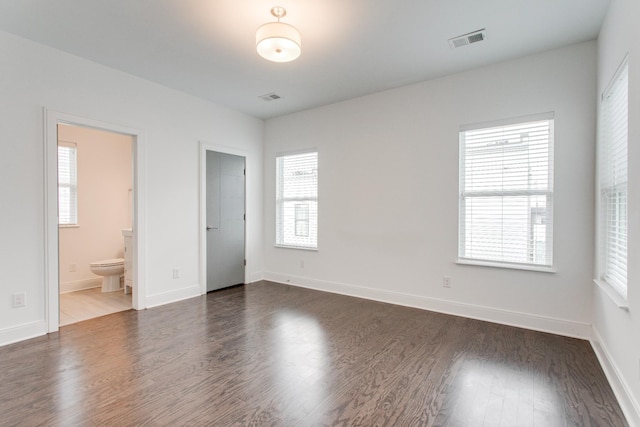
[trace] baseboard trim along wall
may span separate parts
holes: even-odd
[[[146,298],[146,307],[149,308],[163,305],[199,296],[201,295],[201,284],[196,284],[188,287],[148,296]]]
[[[246,277],[247,283],[252,283],[257,282],[261,280],[263,280],[263,275],[262,271],[258,272],[254,272],[247,274],[247,279]]]
[[[47,333],[47,323],[43,320],[37,321],[0,330],[0,346],[2,346],[48,334]]]
[[[81,280],[68,282],[60,283],[60,293],[62,294],[82,290],[90,289],[98,287],[101,287],[102,280],[99,276],[95,278],[85,279]]]
[[[576,338],[591,340],[591,333],[592,329],[590,324],[499,309],[450,301],[359,286],[295,276],[272,272],[264,272],[264,280],[270,281],[361,298],[432,311],[496,323]]]
[[[603,340],[597,330],[593,327],[591,345],[610,384],[624,414],[631,427],[640,427],[640,404],[634,398],[626,382],[610,356],[606,348],[603,344]]]

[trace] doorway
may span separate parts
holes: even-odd
[[[45,282],[46,296],[45,307],[48,333],[59,330],[60,320],[60,249],[58,207],[58,125],[67,125],[109,132],[129,136],[132,142],[132,159],[133,169],[132,173],[131,218],[132,229],[131,234],[131,277],[134,284],[131,301],[132,308],[139,310],[145,308],[145,244],[145,187],[144,174],[145,142],[144,133],[140,130],[45,109],[44,113],[45,125],[45,182],[46,186],[45,201]]]
[[[245,249],[245,221],[246,156],[236,153],[230,153],[204,147],[201,154],[203,163],[202,184],[203,188],[202,197],[204,228],[203,247],[204,253],[203,262],[204,272],[202,276],[204,280],[203,293],[245,283],[245,270],[246,266]]]
[[[132,287],[126,287],[125,279],[131,276],[130,252],[133,214],[132,158],[133,138],[129,135],[65,124],[58,124],[58,194],[60,326],[66,325],[132,308]]]

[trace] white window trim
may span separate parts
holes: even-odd
[[[283,249],[291,249],[309,251],[313,252],[317,252],[318,248],[317,247],[313,248],[314,247],[297,246],[291,245],[277,244],[272,245],[276,248]]]
[[[496,127],[513,125],[521,123],[548,120],[554,120],[555,116],[555,112],[546,112],[544,113],[534,114],[509,118],[463,125],[458,128],[460,132],[489,128]]]
[[[463,238],[465,224],[461,222],[462,212],[458,211],[458,255],[455,261],[456,264],[474,266],[521,270],[548,273],[556,273],[553,254],[554,196],[555,192],[554,188],[555,150],[554,112],[541,113],[498,120],[464,125],[460,126],[459,133],[488,128],[515,125],[521,123],[552,120],[552,132],[550,145],[551,163],[549,170],[551,186],[549,190],[532,190],[514,191],[519,195],[547,195],[547,208],[550,212],[551,221],[547,228],[547,235],[553,236],[546,241],[546,251],[551,254],[551,265],[543,265],[523,263],[516,263],[505,261],[474,259],[461,256],[461,252],[464,246]],[[464,153],[460,152],[459,157],[459,180],[464,180]],[[506,194],[509,192],[475,192],[474,195],[485,196]],[[459,210],[463,209],[461,201],[463,193],[459,192]]]
[[[553,266],[549,266],[526,264],[480,260],[458,257],[455,263],[459,265],[464,265],[485,267],[506,269],[530,271],[548,273],[557,273],[557,269]]]
[[[279,191],[276,187],[276,212],[275,216],[276,222],[276,226],[275,241],[273,245],[275,248],[301,250],[306,251],[317,252],[319,249],[319,234],[316,235],[316,245],[315,247],[278,243],[277,227],[278,215],[278,204],[277,195]],[[312,153],[316,153],[319,162],[319,151],[316,147],[304,149],[281,152],[277,152],[275,156],[276,164],[277,165],[277,159],[281,157]],[[293,199],[289,198],[282,200],[294,201],[310,201],[318,203],[319,196],[315,198],[297,198]],[[317,196],[319,193],[319,188],[320,184],[318,179],[316,191]],[[277,185],[278,179],[276,175],[276,185]],[[276,173],[277,175],[277,167],[276,168]]]
[[[628,301],[621,296],[613,287],[606,282],[598,279],[594,279],[594,283],[608,296],[617,307],[623,310],[627,311],[629,310]]]

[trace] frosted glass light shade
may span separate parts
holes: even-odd
[[[256,32],[256,45],[258,54],[268,60],[275,62],[288,62],[294,60],[300,56],[301,52],[301,38],[299,33],[295,27],[281,22],[271,22],[263,25],[258,28]]]

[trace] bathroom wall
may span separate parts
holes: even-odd
[[[130,192],[132,188],[132,138],[128,136],[74,126],[58,125],[58,141],[77,143],[78,173],[78,226],[60,227],[59,231],[60,263],[60,292],[66,292],[100,286],[102,278],[90,272],[89,263],[99,260],[123,257],[123,243],[122,228],[131,228],[131,205]]]

